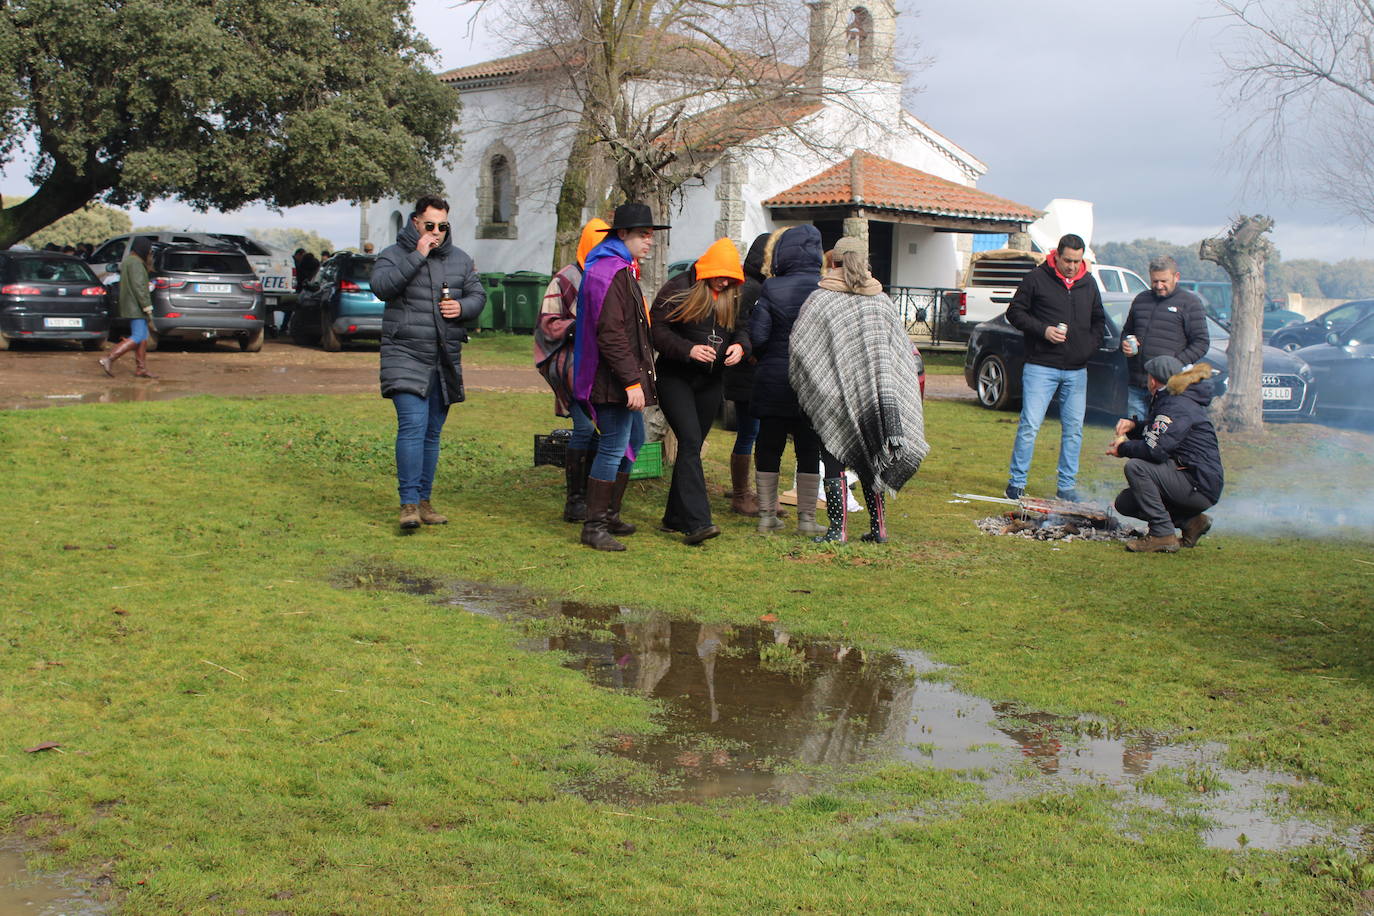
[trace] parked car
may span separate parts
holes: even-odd
[[[106,290],[86,263],[73,256],[53,252],[10,250],[0,252],[0,350],[9,349],[12,341],[67,339],[78,341],[88,350],[102,350],[109,335],[111,301]]]
[[[156,349],[160,340],[175,339],[187,340],[233,338],[245,352],[261,351],[265,335],[266,311],[260,282],[244,254],[235,247],[221,241],[217,246],[176,244],[168,245],[155,244],[152,250],[153,316],[150,329],[150,349]],[[117,295],[116,287],[111,287],[111,295]]]
[[[1020,399],[1021,372],[1024,361],[1024,336],[1002,316],[978,325],[969,343],[965,364],[966,383],[975,391],[979,404],[990,409],[1012,409]],[[1120,351],[1120,330],[1129,311],[1130,298],[1103,299],[1108,321],[1101,346],[1088,361],[1088,409],[1119,417],[1125,414],[1129,375],[1126,356]],[[1317,392],[1311,369],[1300,359],[1271,347],[1265,347],[1263,367],[1263,409],[1266,420],[1294,417],[1304,418],[1312,416]],[[1211,347],[1203,359],[1215,368],[1216,394],[1225,393],[1229,333],[1212,319],[1208,320]]]
[[[357,338],[380,338],[385,304],[371,292],[370,281],[377,256],[341,251],[325,261],[316,277],[304,285],[290,323],[290,332],[295,343],[305,345],[318,342],[326,351],[339,351],[345,341]]]
[[[1232,295],[1232,284],[1228,281],[1213,281],[1179,280],[1179,287],[1195,292],[1203,300],[1205,311],[1210,317],[1228,329],[1231,323]],[[1268,300],[1265,304],[1262,327],[1262,337],[1267,343],[1279,329],[1292,323],[1305,321],[1305,317],[1301,313],[1285,308],[1277,300]]]
[[[106,274],[115,272],[133,238],[144,237],[155,243],[205,246],[214,248],[230,246],[244,252],[263,286],[264,296],[269,311],[276,307],[280,298],[295,293],[295,267],[288,252],[273,248],[244,235],[224,233],[206,233],[167,231],[126,234],[108,239],[97,247],[90,261],[98,276],[103,278]]]
[[[1340,412],[1365,418],[1374,417],[1374,314],[1370,314],[1344,330],[1331,330],[1323,343],[1298,349],[1291,355],[1306,362],[1311,367],[1322,413]]]
[[[1350,301],[1335,307],[1308,321],[1290,323],[1275,333],[1270,341],[1271,346],[1291,352],[1306,347],[1324,344],[1329,333],[1333,331],[1342,334],[1366,317],[1374,313],[1374,299]]]

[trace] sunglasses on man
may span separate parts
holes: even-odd
[[[431,221],[424,221],[423,226],[425,232],[434,232],[437,228],[440,233],[448,233],[451,225],[447,222],[442,222],[437,224]]]

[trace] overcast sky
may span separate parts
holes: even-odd
[[[956,4],[902,0],[902,30],[917,38],[931,65],[912,79],[924,89],[913,101],[914,113],[988,164],[980,188],[1039,209],[1056,196],[1095,202],[1095,243],[1153,236],[1183,244],[1220,232],[1234,213],[1264,212],[1276,217],[1275,240],[1285,257],[1365,257],[1370,234],[1360,226],[1340,222],[1333,213],[1252,186],[1232,152],[1239,121],[1224,112],[1218,48],[1229,39],[1209,0],[1026,3],[1021,0],[964,0]],[[357,243],[358,211],[348,206],[296,208],[279,215],[257,206],[231,214],[202,215],[172,201],[133,215],[136,223],[236,231],[251,226],[287,225],[312,228],[341,247]],[[503,55],[500,42],[482,25],[469,37],[466,13],[453,10],[453,0],[415,0],[415,24],[441,52],[436,64],[441,70]],[[21,169],[11,166],[0,185],[5,194],[28,193]]]

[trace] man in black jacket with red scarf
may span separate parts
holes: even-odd
[[[1022,374],[1022,408],[1005,493],[1010,500],[1020,498],[1025,491],[1038,431],[1052,400],[1058,397],[1062,430],[1057,479],[1057,497],[1077,501],[1076,479],[1086,405],[1087,377],[1086,363],[1103,339],[1106,321],[1100,293],[1084,259],[1086,244],[1078,235],[1066,234],[1042,264],[1030,271],[1022,280],[1008,308],[1007,320],[1025,335],[1025,362]]]

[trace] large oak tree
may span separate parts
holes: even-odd
[[[12,0],[0,6],[0,168],[25,163],[36,192],[24,202],[0,211],[0,247],[6,247],[96,199],[120,206],[144,206],[159,198],[177,198],[199,208],[231,210],[256,200],[280,207],[413,193],[438,186],[434,165],[450,160],[458,148],[456,93],[439,83],[425,64],[430,50],[413,28],[407,0]]]

